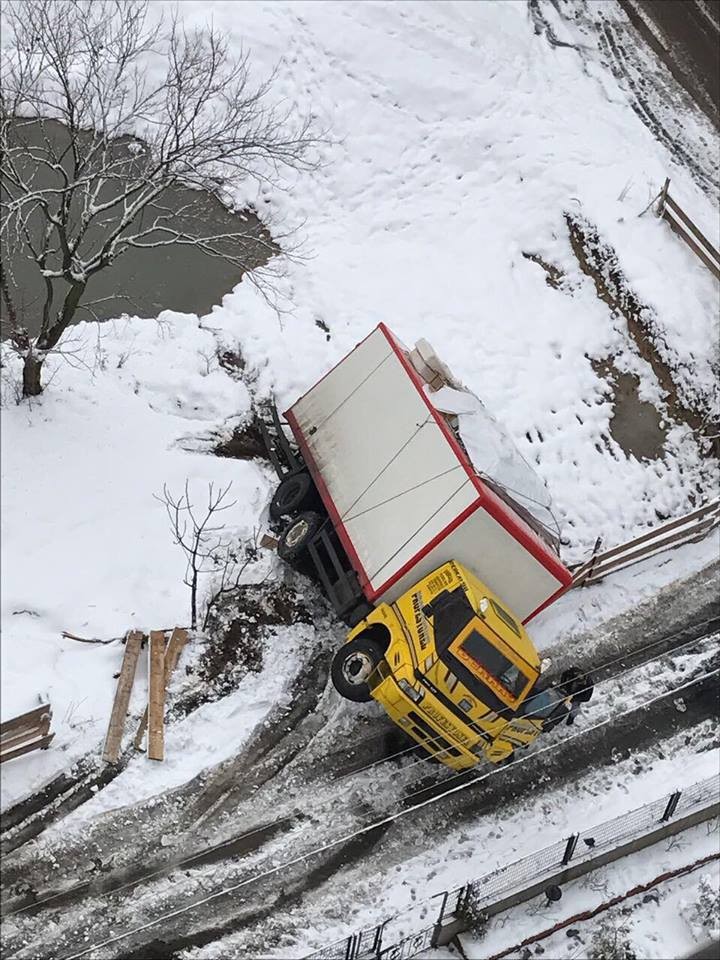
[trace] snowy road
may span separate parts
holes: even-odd
[[[250,937],[253,924],[268,918],[270,908],[257,911],[257,901],[275,902],[283,889],[293,889],[291,903],[299,904],[376,846],[381,860],[399,829],[393,816],[410,818],[415,841],[401,843],[406,857],[423,850],[422,837],[476,820],[531,796],[541,782],[545,791],[559,789],[632,753],[637,755],[684,730],[694,747],[707,747],[708,721],[716,715],[716,677],[705,677],[718,667],[716,635],[720,620],[718,612],[677,634],[652,640],[640,633],[601,669],[595,656],[581,666],[596,668],[597,691],[582,725],[571,732],[558,731],[542,739],[538,748],[509,768],[458,776],[430,766],[401,744],[399,757],[379,762],[373,751],[387,749],[382,730],[366,730],[364,766],[335,749],[348,719],[328,697],[296,727],[280,724],[279,732],[264,734],[268,765],[256,761],[241,784],[238,771],[249,762],[240,756],[205,783],[195,783],[141,811],[122,811],[80,830],[56,831],[37,849],[22,848],[4,863],[5,890],[35,889],[31,897],[12,896],[4,904],[5,943],[18,957],[31,956],[48,936],[48,916],[57,935],[52,948],[61,957],[90,930],[92,943],[110,937],[119,917],[136,928],[139,904],[147,904],[149,929],[123,943],[123,954],[159,949],[160,940],[174,945],[163,957],[243,926]],[[155,924],[158,913],[171,913],[233,884],[248,885],[239,904],[236,897],[213,899],[192,909],[193,936],[181,935],[175,917]],[[155,837],[159,857],[149,861],[148,834]],[[685,710],[675,708],[679,687]],[[125,839],[121,851],[115,841],[119,832]],[[357,839],[341,840],[363,830]]]

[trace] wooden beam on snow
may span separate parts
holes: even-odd
[[[166,690],[179,658],[187,640],[187,629],[175,627],[165,650],[164,670]],[[148,725],[148,707],[146,707],[134,740],[134,748],[141,751],[143,739]]]
[[[151,631],[149,646],[148,722],[148,758],[155,760],[162,761],[164,757],[164,716],[165,694],[165,637],[163,631]]]
[[[103,752],[103,760],[112,763],[116,763],[119,756],[123,732],[136,670],[136,666],[144,636],[141,631],[131,631],[127,637],[121,670],[116,690]]]

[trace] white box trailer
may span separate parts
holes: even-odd
[[[382,323],[284,413],[333,527],[316,536],[312,557],[337,611],[346,617],[358,600],[371,605],[394,601],[422,577],[451,559],[468,567],[527,622],[564,590],[572,576],[557,554],[558,539],[550,530],[551,515],[545,488],[477,398],[458,383],[423,340],[411,351]]]

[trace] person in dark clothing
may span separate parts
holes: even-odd
[[[571,704],[566,723],[571,726],[581,709],[582,704],[590,701],[594,691],[594,682],[590,674],[580,675],[577,670],[566,671],[566,673],[563,677],[563,686],[568,695],[571,699]]]

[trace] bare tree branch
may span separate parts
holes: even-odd
[[[181,496],[174,496],[164,484],[162,495],[156,495],[156,499],[164,505],[170,524],[173,540],[182,550],[187,560],[183,583],[190,588],[191,628],[197,629],[200,609],[200,579],[205,576],[210,579],[210,592],[204,607],[202,630],[206,628],[210,617],[223,597],[236,589],[247,566],[258,557],[256,532],[247,543],[239,542],[228,534],[219,514],[235,506],[236,501],[227,500],[232,484],[219,489],[211,482],[208,486],[206,504],[199,510],[191,501],[188,480]]]
[[[175,12],[168,25],[150,23],[147,0],[5,0],[4,17],[12,40],[2,59],[0,95],[0,242],[34,265],[42,292],[38,336],[24,339],[7,272],[0,285],[0,300],[14,334],[13,342],[25,360],[24,389],[29,396],[41,392],[40,368],[83,304],[88,283],[130,249],[191,244],[207,256],[218,257],[240,268],[266,298],[273,293],[273,272],[265,264],[282,249],[287,258],[298,254],[289,239],[245,230],[214,232],[177,225],[178,212],[162,202],[169,189],[179,185],[199,191],[182,212],[193,215],[208,191],[220,199],[226,184],[250,179],[275,183],[284,169],[309,169],[317,163],[313,148],[319,141],[308,120],[272,101],[273,75],[259,85],[250,81],[248,52],[232,53],[225,36],[213,26],[187,30]],[[166,70],[161,76],[156,70],[158,51],[165,56]]]

